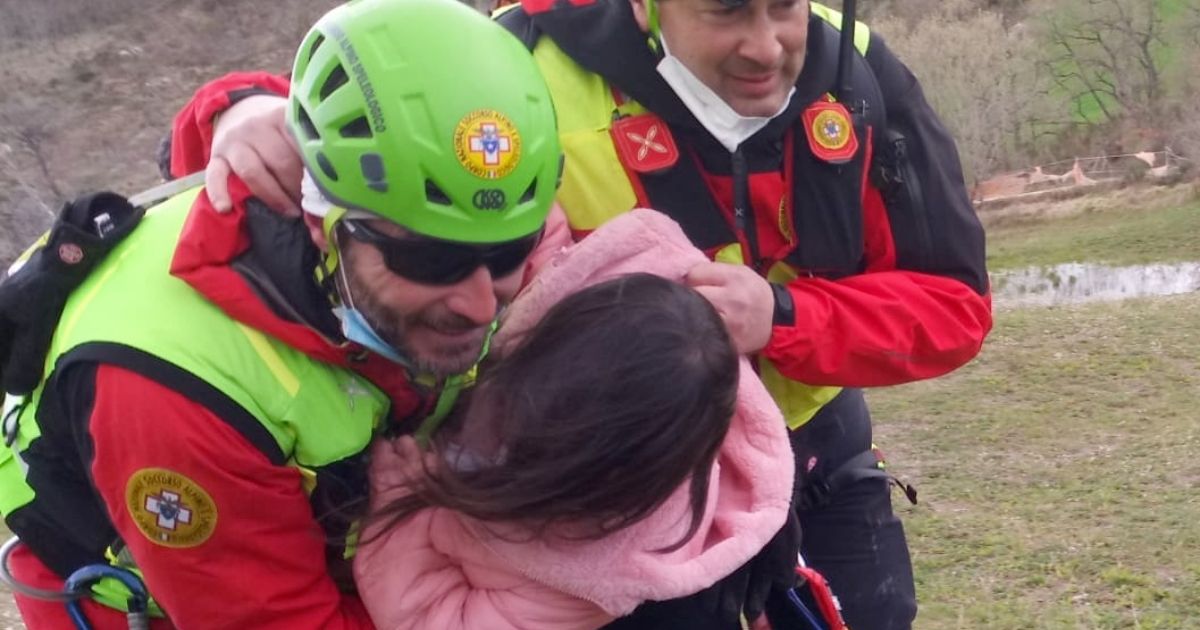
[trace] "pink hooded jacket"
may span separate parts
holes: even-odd
[[[690,514],[686,487],[681,487],[654,513],[624,530],[595,541],[538,540],[517,542],[518,536],[495,537],[473,520],[444,508],[426,509],[378,536],[369,527],[353,566],[362,599],[379,629],[559,630],[596,628],[630,612],[643,601],[672,599],[696,593],[728,575],[756,554],[783,524],[792,491],[794,464],[782,416],[746,360],[742,359],[737,412],[713,467],[706,513],[697,534],[682,547],[670,553],[655,552],[678,541],[687,530]],[[547,309],[569,293],[622,274],[642,271],[681,281],[692,266],[708,259],[690,244],[678,225],[661,213],[637,209],[607,223],[584,240],[553,255],[511,306],[495,343],[501,353],[507,340],[540,319]],[[399,465],[385,457],[373,463],[372,480],[395,476],[383,467]],[[378,488],[371,500],[374,507],[395,496]],[[493,523],[491,532],[504,532]]]

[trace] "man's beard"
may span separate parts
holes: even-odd
[[[409,340],[409,331],[422,328],[451,333],[478,330],[482,327],[465,317],[448,311],[437,312],[425,311],[412,314],[401,314],[380,304],[366,287],[350,266],[345,276],[347,280],[354,305],[362,314],[375,332],[387,343],[409,361],[414,371],[442,377],[459,374],[467,371],[479,360],[482,353],[484,336],[447,344],[420,352],[413,348]]]

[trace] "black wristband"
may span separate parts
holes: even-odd
[[[795,326],[795,313],[793,297],[785,285],[772,282],[770,284],[773,292],[774,300],[774,306],[773,325],[780,326]]]

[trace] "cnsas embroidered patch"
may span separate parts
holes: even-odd
[[[195,547],[205,542],[215,530],[217,519],[217,509],[210,495],[201,487],[190,479],[174,471],[160,468],[145,468],[134,473],[127,482],[126,495],[127,508],[140,531],[153,543],[167,547],[180,548]]]
[[[454,135],[454,144],[457,158],[467,171],[483,179],[496,179],[504,177],[512,171],[520,160],[521,146],[521,138],[515,126],[507,116],[495,110],[484,109],[471,112],[458,123]]]

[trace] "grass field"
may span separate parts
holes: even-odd
[[[983,353],[975,362],[946,378],[871,392],[878,436],[898,472],[917,482],[922,492],[922,505],[901,509],[911,540],[921,605],[918,629],[1200,628],[1200,346],[1200,293],[1084,306],[1001,311]],[[994,265],[1012,267],[1077,260],[1125,263],[1200,259],[1200,205],[1149,212],[1105,212],[999,229],[990,235]]]
[[[1104,209],[1088,211],[1072,216],[1053,219],[1037,218],[997,225],[988,230],[989,268],[993,270],[1081,261],[1120,265],[1200,260],[1200,201],[1165,209],[1141,210],[1137,208]]]

